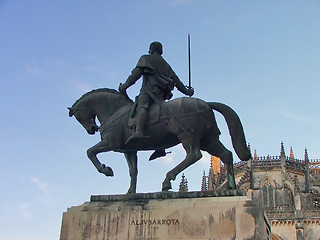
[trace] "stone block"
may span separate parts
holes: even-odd
[[[86,202],[79,206],[71,207],[63,215],[60,240],[174,240],[187,239],[194,240],[235,239],[271,239],[271,231],[263,210],[255,201],[243,196],[228,196],[212,197],[211,194],[203,194],[199,193],[185,193],[180,196],[176,193],[163,193],[124,195],[92,196],[90,202]]]

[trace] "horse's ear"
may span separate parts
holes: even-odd
[[[73,115],[73,108],[72,107],[68,107],[69,111],[69,116],[72,117]]]

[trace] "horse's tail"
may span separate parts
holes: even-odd
[[[251,155],[250,151],[247,146],[244,132],[240,119],[236,112],[233,109],[226,105],[221,103],[215,102],[207,102],[207,103],[211,108],[212,109],[217,111],[223,115],[227,123],[232,142],[233,148],[234,148],[237,155],[240,159],[244,161],[248,161],[251,157]]]

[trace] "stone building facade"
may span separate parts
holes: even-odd
[[[283,144],[281,142],[281,150],[279,156],[270,156],[258,157],[255,150],[253,159],[247,162],[234,163],[235,178],[237,186],[243,193],[257,200],[264,206],[266,215],[269,220],[274,240],[278,239],[287,240],[300,239],[320,240],[320,160],[309,160],[307,150],[305,150],[305,156],[303,160],[294,159],[292,147],[290,150],[290,156],[286,156]],[[201,191],[219,190],[225,187],[226,181],[226,174],[224,166],[221,163],[219,158],[212,157],[211,162],[211,166],[207,175],[204,173],[202,179]]]

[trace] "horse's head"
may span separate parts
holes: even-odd
[[[99,130],[99,128],[95,121],[96,116],[101,124],[116,111],[122,107],[134,103],[129,98],[124,96],[119,92],[115,90],[111,89],[104,88],[100,89],[93,90],[85,94],[81,97],[69,108],[69,115],[70,117],[74,116],[87,131],[89,134],[93,134]]]
[[[69,115],[70,117],[75,116],[75,117],[80,124],[85,128],[88,133],[88,134],[92,135],[99,130],[99,128],[96,123],[95,120],[96,115],[93,113],[92,109],[83,107],[82,108],[70,107],[69,108]]]

